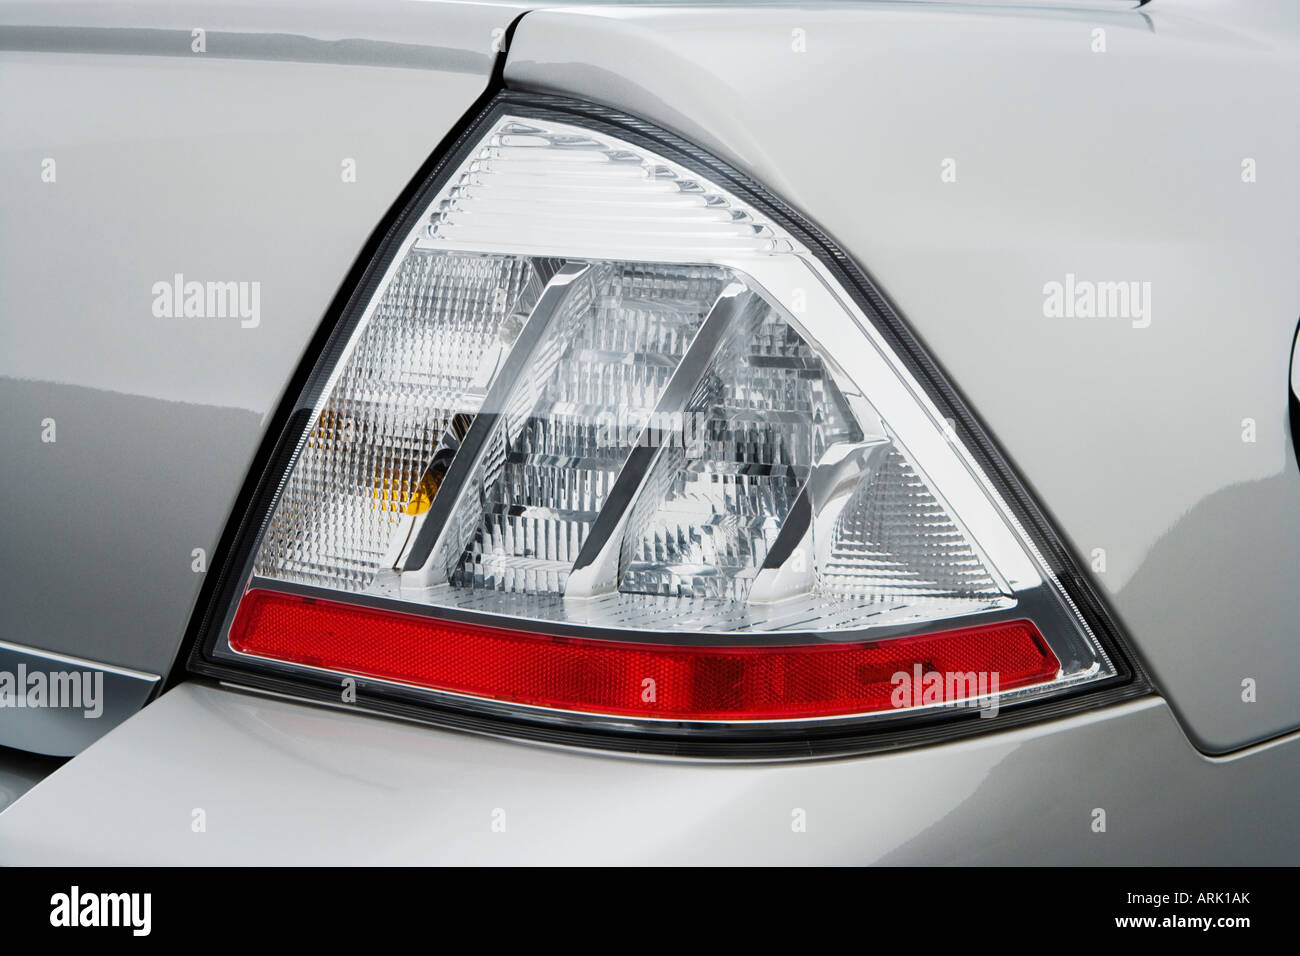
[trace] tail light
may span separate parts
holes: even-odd
[[[815,228],[721,163],[647,124],[556,98],[501,94],[398,218],[319,359],[261,485],[194,660],[197,670],[320,693],[355,684],[364,704],[432,717],[456,714],[508,728],[548,727],[638,741],[824,741],[1060,698],[1129,677],[1101,615],[1043,522],[953,394],[864,277]]]

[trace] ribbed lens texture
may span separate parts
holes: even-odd
[[[756,214],[712,184],[671,163],[569,126],[510,120],[490,136],[433,212],[424,239],[436,246],[462,249],[489,248],[509,234],[513,248],[614,259],[631,252],[641,261],[699,259],[720,255],[748,256],[787,252],[793,247]]]
[[[502,412],[496,441],[482,474],[478,504],[481,520],[451,582],[462,587],[537,593],[559,593],[614,483],[647,422],[652,421],[658,401],[723,285],[725,273],[717,268],[614,264],[601,265],[589,281],[590,293],[576,287],[568,298],[582,297],[580,308],[569,308],[538,349],[538,357]]]
[[[542,707],[646,717],[711,720],[781,719],[876,712],[976,699],[1056,677],[1060,665],[1031,622],[1015,621],[879,642],[788,646],[705,647],[578,639],[416,616],[254,589],[245,596],[231,631],[231,646],[238,652],[456,693]]]
[[[477,413],[495,370],[506,354],[541,289],[529,260],[518,257],[463,255],[414,251],[405,258],[348,357],[284,489],[255,562],[258,576],[353,591],[364,589],[374,577],[396,527],[418,487],[442,435],[455,415]]]
[[[661,457],[633,521],[624,560],[621,591],[745,601],[751,585],[811,469],[831,444],[860,440],[861,435],[820,358],[788,323],[770,309],[753,330],[739,330],[737,346],[723,352],[710,370],[689,415],[698,428],[697,440]]]
[[[817,590],[822,595],[844,599],[895,601],[901,598],[932,598],[997,601],[1003,596],[964,535],[901,454],[891,448],[880,469],[860,484],[837,518],[828,556],[818,565]]]

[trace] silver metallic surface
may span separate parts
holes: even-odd
[[[1286,400],[1292,339],[1300,309],[1300,182],[1292,173],[1300,152],[1300,126],[1292,122],[1300,80],[1300,6],[1289,2],[1157,0],[1139,10],[1031,9],[901,3],[753,9],[594,7],[535,11],[517,27],[505,72],[510,85],[592,99],[663,125],[738,165],[819,224],[868,270],[939,361],[1057,522],[1083,566],[1093,573],[1198,747],[1223,752],[1300,726],[1300,665],[1295,622],[1300,619],[1300,477],[1291,447]],[[1094,282],[1150,282],[1146,317],[1048,318],[1044,287],[1069,275]],[[1106,52],[1092,51],[1096,29],[1105,30]],[[1254,160],[1255,182],[1242,178],[1246,159]],[[1255,681],[1256,700],[1247,700],[1243,681]],[[941,178],[950,159],[956,181]]]
[[[0,814],[25,793],[55,770],[62,763],[62,759],[8,748],[0,747]],[[3,853],[0,851],[0,863],[3,863]]]
[[[809,215],[872,272],[1002,445],[1073,546],[1106,593],[1166,695],[946,745],[853,759],[733,766],[659,762],[512,743],[195,684],[177,686],[0,812],[0,863],[679,862],[1295,863],[1300,857],[1293,798],[1300,785],[1299,615],[1300,487],[1285,403],[1300,303],[1296,108],[1300,7],[1284,0],[1156,0],[1142,8],[1100,3],[840,4],[807,7],[589,8],[530,12],[512,43],[508,82],[593,99],[661,123],[729,159]],[[294,2],[271,4],[0,4],[0,502],[0,639],[161,673],[172,663],[200,584],[191,549],[213,549],[272,409],[356,253],[397,193],[486,83],[491,43],[520,8],[482,3]],[[199,281],[260,281],[263,310],[256,328],[210,319],[154,319],[150,286],[179,272]],[[1042,288],[1069,274],[1099,281],[1151,281],[1155,305],[1145,318],[1047,319]],[[0,748],[0,811],[50,767]],[[207,54],[190,54],[192,29],[210,23]],[[357,159],[357,183],[340,182],[340,161]],[[44,159],[57,160],[57,182],[41,182]],[[41,441],[44,419],[57,420],[57,442]],[[1095,808],[1107,810],[1107,833],[1091,829]],[[1243,700],[1242,680],[1258,681],[1258,700]],[[807,812],[807,833],[791,831],[794,811]],[[1105,54],[1090,49],[1096,28],[1109,38]]]
[[[0,639],[162,674],[172,665],[205,572],[270,416],[313,333],[364,243],[410,178],[485,87],[502,33],[519,7],[476,3],[274,3],[0,4],[0,260],[0,499],[5,503],[0,548]],[[171,283],[177,273],[192,281],[259,283],[258,321],[216,317],[164,318],[154,316],[155,282]],[[193,52],[193,29],[205,29],[206,52]],[[44,421],[53,419],[56,441],[43,441]],[[42,181],[47,158],[54,162],[55,181]]]
[[[864,758],[791,764],[701,765],[558,750],[460,734],[198,685],[180,685],[34,788],[0,817],[0,861],[43,864],[692,863],[1240,863],[1295,862],[1300,849],[1290,796],[1300,784],[1296,735],[1225,758],[1206,758],[1190,747],[1164,703],[1155,698],[960,743]],[[1092,831],[1095,808],[1106,810],[1107,832]],[[205,811],[206,833],[191,830],[194,809]],[[806,833],[792,828],[796,810],[805,811]]]
[[[160,678],[156,675],[108,666],[96,661],[51,654],[0,641],[0,747],[15,747],[47,755],[66,756],[76,754],[142,707],[158,689]]]

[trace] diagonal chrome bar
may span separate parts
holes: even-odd
[[[876,436],[863,441],[832,445],[814,467],[784,520],[750,589],[748,601],[753,604],[774,603],[811,590],[815,571],[812,549],[814,530],[824,531],[827,521],[837,516],[866,475],[878,470],[892,445],[888,437]],[[797,549],[804,549],[803,561],[790,561]]]
[[[724,289],[713,305],[661,395],[650,420],[643,429],[619,473],[566,581],[565,598],[587,598],[617,590],[621,547],[633,506],[666,446],[654,433],[660,430],[662,422],[684,415],[704,376],[735,330],[747,328],[747,321],[766,306],[762,299],[739,282],[732,282]]]
[[[474,418],[421,525],[415,533],[402,565],[404,586],[428,587],[445,581],[445,568],[438,568],[431,559],[449,521],[466,496],[479,490],[468,486],[501,419],[500,410],[504,408],[524,371],[534,359],[534,352],[557,315],[572,286],[586,275],[592,267],[586,262],[570,262],[561,267],[549,281],[493,381],[478,413]]]

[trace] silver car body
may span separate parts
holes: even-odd
[[[136,684],[104,725],[69,728],[0,712],[0,745],[75,757],[49,776],[27,757],[0,757],[0,804],[45,777],[0,816],[0,860],[19,862],[653,861],[822,862],[1297,862],[1300,848],[1288,795],[1300,784],[1300,590],[1300,480],[1288,417],[1290,365],[1300,303],[1300,187],[1292,173],[1299,155],[1300,9],[1282,0],[1106,2],[573,5],[350,3],[0,4],[0,183],[0,415],[4,533],[0,540],[0,654],[80,658]],[[173,670],[204,582],[194,549],[213,555],[289,381],[361,249],[398,195],[504,65],[505,85],[587,99],[660,124],[729,161],[806,214],[857,260],[888,295],[996,439],[1102,593],[1154,683],[1153,695],[1060,719],[914,750],[834,760],[754,764],[648,760],[473,736],[185,681],[133,714]],[[258,324],[159,321],[149,311],[151,285],[176,273],[261,281]],[[1145,313],[1104,320],[1045,317],[1044,285],[1066,277],[1150,283]],[[196,807],[212,822],[203,835],[189,828]],[[505,834],[487,826],[498,809],[511,821]],[[793,811],[806,812],[807,832],[792,832]]]

